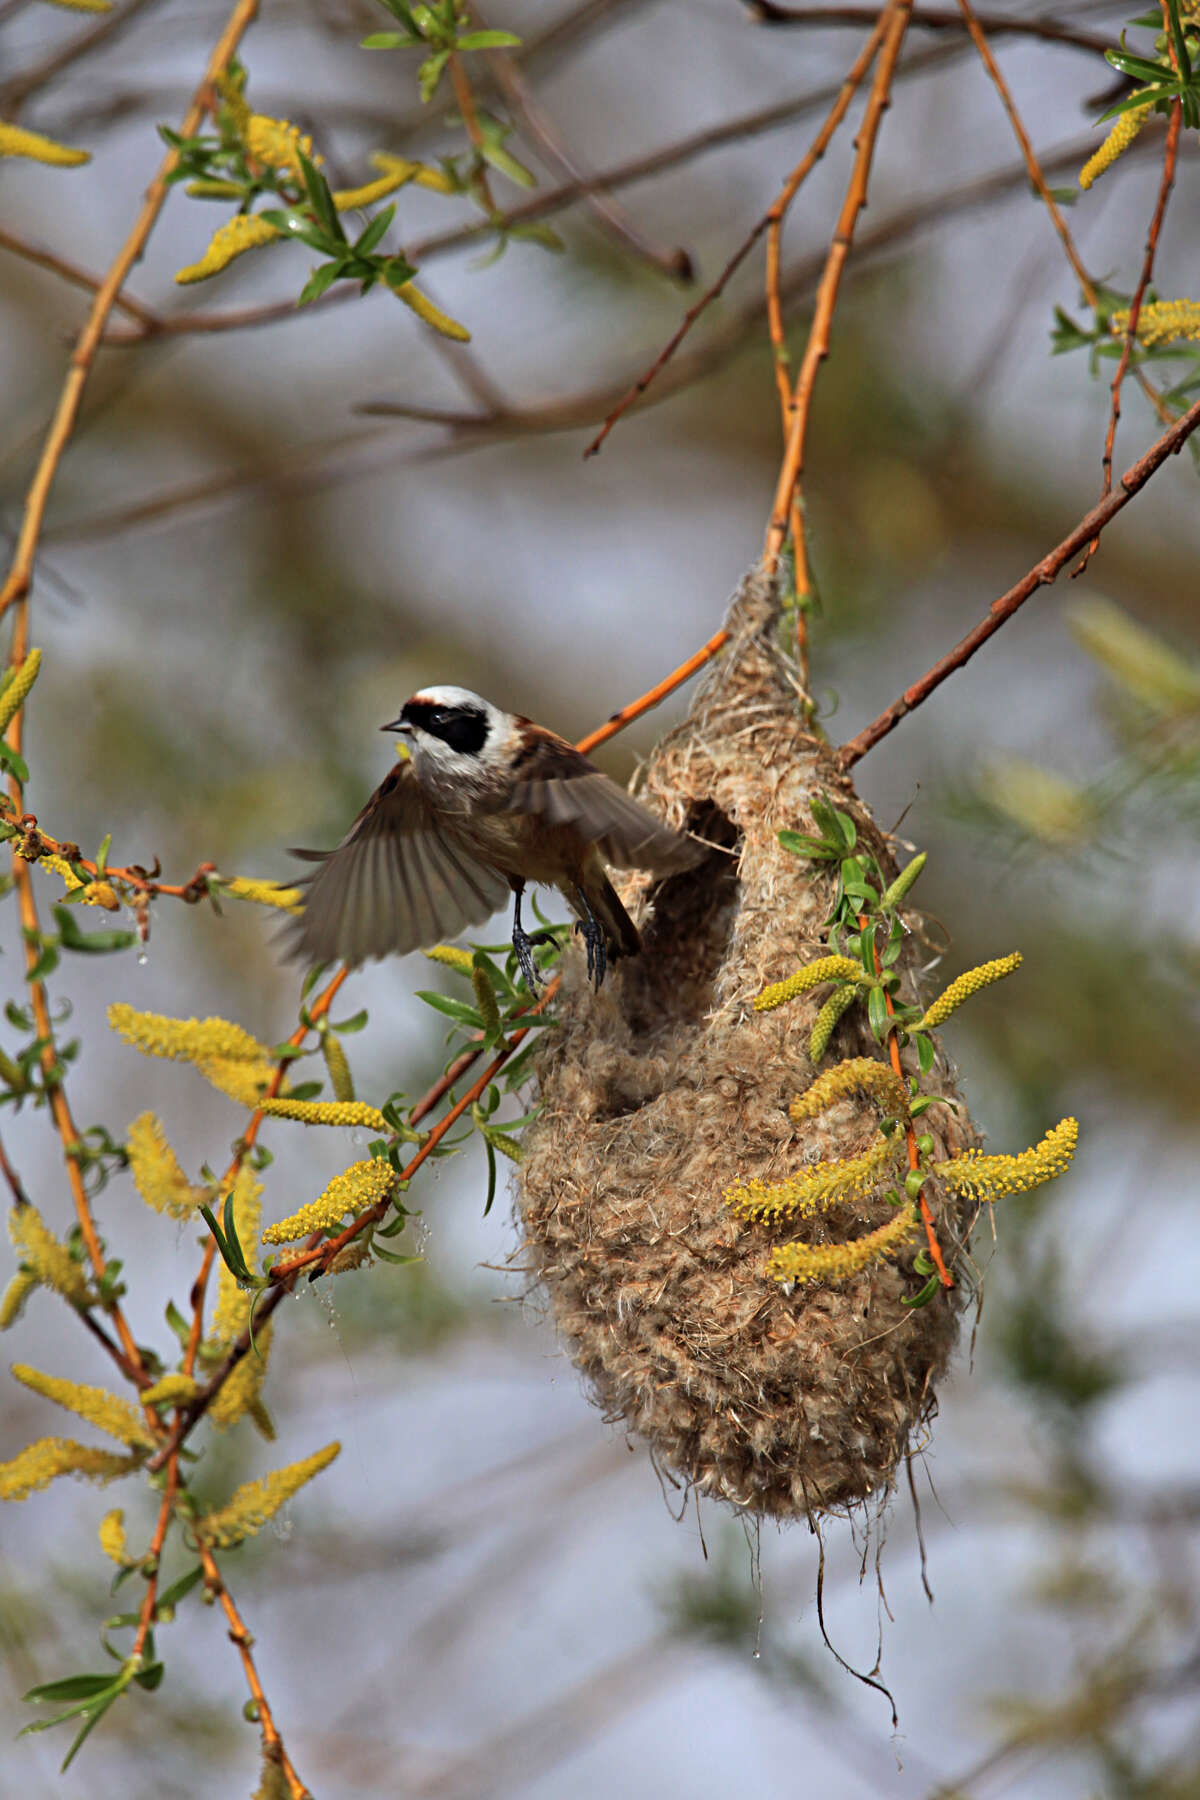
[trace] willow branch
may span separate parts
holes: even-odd
[[[912,0],[891,0],[885,11],[887,22],[865,115],[856,141],[856,160],[818,290],[812,325],[793,393],[791,422],[764,547],[764,566],[769,573],[776,567],[789,527],[794,502],[800,504],[806,434],[816,380],[821,365],[828,354],[832,319],[858,216],[867,204],[867,186],[880,124],[890,101],[892,82],[911,12]],[[803,531],[794,546],[796,592],[801,603],[810,591]]]
[[[1168,457],[1177,453],[1200,424],[1199,400],[1123,475],[1119,488],[1091,509],[1064,540],[1003,595],[993,602],[984,619],[896,700],[876,720],[841,747],[837,754],[841,767],[850,768],[887,735],[909,713],[926,700],[947,677],[966,665],[973,655],[1039,588],[1052,584],[1067,562],[1097,536],[1145,485]]]

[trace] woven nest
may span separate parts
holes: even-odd
[[[592,995],[577,951],[565,957],[561,1029],[549,1035],[537,1065],[542,1111],[526,1134],[519,1192],[526,1247],[570,1352],[604,1411],[647,1440],[658,1463],[701,1491],[758,1513],[787,1518],[845,1507],[886,1489],[914,1431],[927,1417],[957,1334],[961,1287],[917,1310],[900,1305],[922,1285],[910,1266],[918,1246],[841,1284],[807,1283],[787,1292],[764,1269],[771,1244],[794,1238],[844,1242],[894,1216],[882,1196],[783,1227],[741,1222],[723,1203],[723,1191],[736,1178],[779,1181],[814,1161],[855,1156],[877,1138],[879,1112],[864,1095],[842,1100],[811,1123],[793,1125],[787,1106],[814,1078],[806,1047],[818,1000],[808,995],[776,1011],[755,1014],[753,996],[828,950],[822,933],[833,902],[833,875],[780,849],[778,829],[814,830],[808,800],[824,791],[849,813],[886,870],[896,870],[885,841],[826,747],[805,732],[777,636],[774,597],[760,576],[745,582],[729,616],[733,639],[682,725],[663,742],[641,774],[640,793],[657,811],[716,846],[697,868],[657,883],[641,874],[628,877],[621,894],[644,935],[645,950]],[[979,1141],[963,1108],[933,1107],[921,1120],[944,1158]],[[844,1057],[882,1054],[856,1005],[838,1026],[822,1067]],[[948,1193],[934,1197],[946,1257],[962,1248],[974,1206]],[[958,1099],[941,1052],[922,1088]],[[899,964],[912,999],[916,944],[909,938]]]

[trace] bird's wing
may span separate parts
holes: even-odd
[[[609,864],[619,868],[647,868],[664,875],[693,865],[703,853],[702,847],[665,824],[565,741],[545,731],[518,758],[517,778],[505,801],[506,808],[540,817],[551,825],[569,825],[598,847]]]
[[[351,967],[367,959],[406,953],[458,935],[468,926],[481,924],[503,905],[511,892],[505,879],[470,856],[460,837],[435,819],[407,762],[391,771],[360,813],[344,839],[331,853],[296,852],[321,864],[308,883],[303,912],[286,933],[289,954],[309,962],[341,961]]]

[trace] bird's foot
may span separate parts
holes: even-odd
[[[586,919],[576,921],[575,929],[583,935],[586,951],[588,977],[597,991],[602,983],[608,966],[607,943],[603,928],[589,910]]]
[[[514,923],[512,941],[520,972],[531,994],[536,995],[540,992],[543,983],[533,957],[533,940],[519,923]]]

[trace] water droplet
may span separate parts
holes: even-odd
[[[148,952],[142,948],[137,955],[137,962],[139,966],[145,966],[148,962]]]

